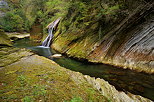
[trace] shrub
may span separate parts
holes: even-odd
[[[18,15],[11,11],[9,11],[9,13],[8,11],[2,19],[1,17],[0,24],[4,30],[10,32],[17,31],[21,31],[25,28],[23,28],[23,23],[24,23],[22,18]]]

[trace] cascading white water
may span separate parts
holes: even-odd
[[[49,47],[51,43],[53,36],[53,32],[52,34],[53,31],[53,27],[52,29],[48,29],[49,34],[44,41],[43,40],[42,46],[47,47]]]
[[[59,18],[51,23],[47,26],[49,34],[44,41],[43,40],[42,46],[46,47],[50,47],[52,41],[53,35],[53,30],[55,29],[59,22],[61,18],[62,17]]]

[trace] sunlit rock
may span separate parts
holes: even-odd
[[[62,57],[62,54],[55,54],[51,56],[49,57],[51,58],[58,58]]]

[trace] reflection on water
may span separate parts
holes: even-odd
[[[141,95],[148,98],[152,100],[154,100],[154,75],[151,75],[143,73],[139,73],[126,69],[128,70],[125,70],[121,68],[117,68],[109,65],[99,64],[90,63],[86,62],[82,62],[71,58],[65,57],[61,57],[63,58],[57,58],[52,59],[60,65],[66,68],[70,69],[74,71],[80,72],[87,75],[98,78],[102,78],[109,82],[109,83],[113,85],[119,90],[121,90],[127,92],[127,91],[132,92],[132,93]],[[51,54],[51,49],[40,46],[34,46],[29,40],[25,39],[23,40],[21,40],[15,43],[14,46],[18,47],[27,48],[32,50],[36,53],[42,56],[44,56],[48,58],[52,55],[53,52],[54,54],[53,50]],[[40,44],[36,44],[34,45],[38,45]]]
[[[51,50],[49,47],[40,46],[40,43],[38,43],[31,41],[30,40],[26,38],[27,39],[24,39],[16,41],[17,42],[13,45],[16,47],[22,48],[26,48],[29,49],[38,54],[45,57],[48,57],[52,55]]]
[[[52,55],[51,50],[49,47],[37,46],[35,47],[28,47],[28,49],[30,49],[35,52],[42,56],[46,57],[50,58],[48,57]]]
[[[68,58],[64,57],[66,58],[55,59],[53,60],[62,66],[66,68],[71,69],[71,70],[80,72],[86,75],[90,75],[91,77],[102,78],[109,82],[111,84],[115,86],[117,88],[115,89],[121,90],[126,92],[129,91],[135,94],[138,94],[151,99],[154,100],[154,75],[150,75],[143,73],[138,73],[127,69],[127,70],[120,68],[116,68],[112,66],[108,65],[100,64],[96,64],[85,62],[84,63],[80,61],[75,60],[70,58]]]

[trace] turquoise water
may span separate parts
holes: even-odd
[[[55,53],[57,52],[52,50],[52,49],[39,46],[36,45],[40,45],[35,43],[30,41],[27,39],[23,39],[18,41],[14,44],[14,46],[22,48],[26,48],[30,49],[37,54],[48,58],[55,61],[56,62],[60,65],[68,69],[78,72],[80,72],[85,75],[90,75],[91,77],[102,78],[107,81],[111,84],[115,86],[117,90],[123,91],[126,92],[130,92],[134,94],[140,95],[148,98],[152,100],[154,100],[154,74],[151,75],[143,73],[138,73],[134,71],[120,68],[109,65],[101,64],[97,64],[84,61],[80,61],[75,59],[64,56],[60,58],[51,58],[50,56]]]

